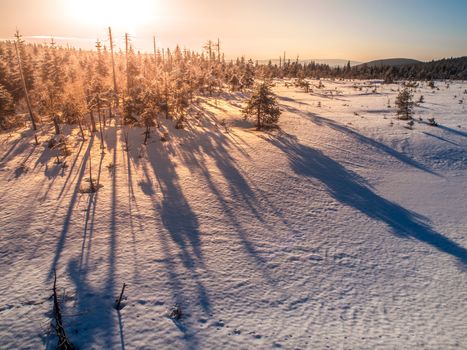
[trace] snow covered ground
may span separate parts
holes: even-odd
[[[56,269],[66,330],[71,341],[81,349],[467,349],[467,105],[466,83],[436,83],[440,90],[418,87],[415,98],[423,94],[426,102],[416,108],[416,122],[412,131],[395,118],[394,103],[398,85],[383,85],[374,91],[371,82],[323,81],[325,87],[308,94],[279,82],[275,89],[282,107],[281,132],[265,133],[255,131],[251,123],[241,120],[240,99],[204,100],[204,114],[186,130],[175,130],[169,122],[171,141],[163,143],[154,134],[147,146],[142,148],[142,129],[129,129],[130,148],[125,152],[124,130],[109,125],[105,130],[105,153],[101,152],[99,134],[82,144],[74,129],[69,137],[72,153],[67,159],[68,168],[54,163],[53,152],[42,145],[34,147],[28,130],[0,134],[0,349],[29,349],[54,348],[57,339],[50,332],[53,274]],[[92,175],[101,187],[94,196],[79,191],[89,185],[89,157]],[[127,284],[123,309],[118,312],[112,307],[123,283]],[[177,321],[167,316],[175,302],[179,304],[184,315]],[[434,116],[441,126],[433,128],[425,121]],[[44,143],[50,134],[44,129],[39,138]],[[228,130],[219,122],[225,118]]]

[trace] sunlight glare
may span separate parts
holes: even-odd
[[[136,34],[137,29],[145,26],[157,20],[158,15],[157,11],[161,9],[160,1],[156,0],[135,0],[131,1],[123,0],[68,0],[68,9],[74,20],[81,24],[86,24],[92,26],[103,26],[101,27],[111,26],[119,30],[123,30],[132,34]]]

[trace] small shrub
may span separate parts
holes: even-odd
[[[433,126],[437,126],[440,125],[436,122],[434,116],[433,118],[429,118],[427,119],[429,124],[429,125]]]
[[[178,320],[183,316],[181,308],[179,304],[174,304],[168,314],[168,317],[174,320]]]

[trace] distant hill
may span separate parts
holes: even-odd
[[[412,65],[421,63],[423,62],[414,59],[402,58],[389,58],[391,59],[386,59],[376,60],[361,64],[361,65],[372,66],[397,66]]]
[[[349,61],[350,61],[351,66],[355,66],[361,64],[362,62],[355,61],[343,59],[299,59],[299,63],[304,64],[311,63],[309,62],[314,62],[318,64],[324,64],[334,68],[339,66],[342,67],[346,66]],[[271,63],[274,65],[279,65],[279,59],[271,59]],[[269,60],[258,60],[259,65],[260,64],[268,64]],[[291,58],[289,62],[295,62],[296,60]],[[288,61],[288,59],[285,60]]]
[[[446,79],[461,80],[467,79],[467,57],[460,57],[456,58],[450,58],[425,62],[409,59],[394,59],[374,61],[354,67],[351,72],[346,74],[346,76],[362,79],[377,79],[400,80],[404,79],[417,80],[442,80]]]

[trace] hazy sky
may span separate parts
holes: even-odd
[[[58,39],[67,38],[74,46],[91,47],[97,38],[106,39],[106,26],[111,25],[121,48],[124,31],[131,32],[135,49],[148,50],[152,49],[152,35],[156,34],[158,45],[173,47],[176,43],[198,51],[206,40],[220,38],[227,58],[243,55],[257,59],[276,58],[285,50],[288,57],[313,58],[341,58],[361,61],[390,57],[407,57],[425,60],[446,57],[467,55],[467,0],[236,0],[232,1],[210,0],[0,0],[0,38],[11,38],[17,27],[25,37],[53,36]]]

